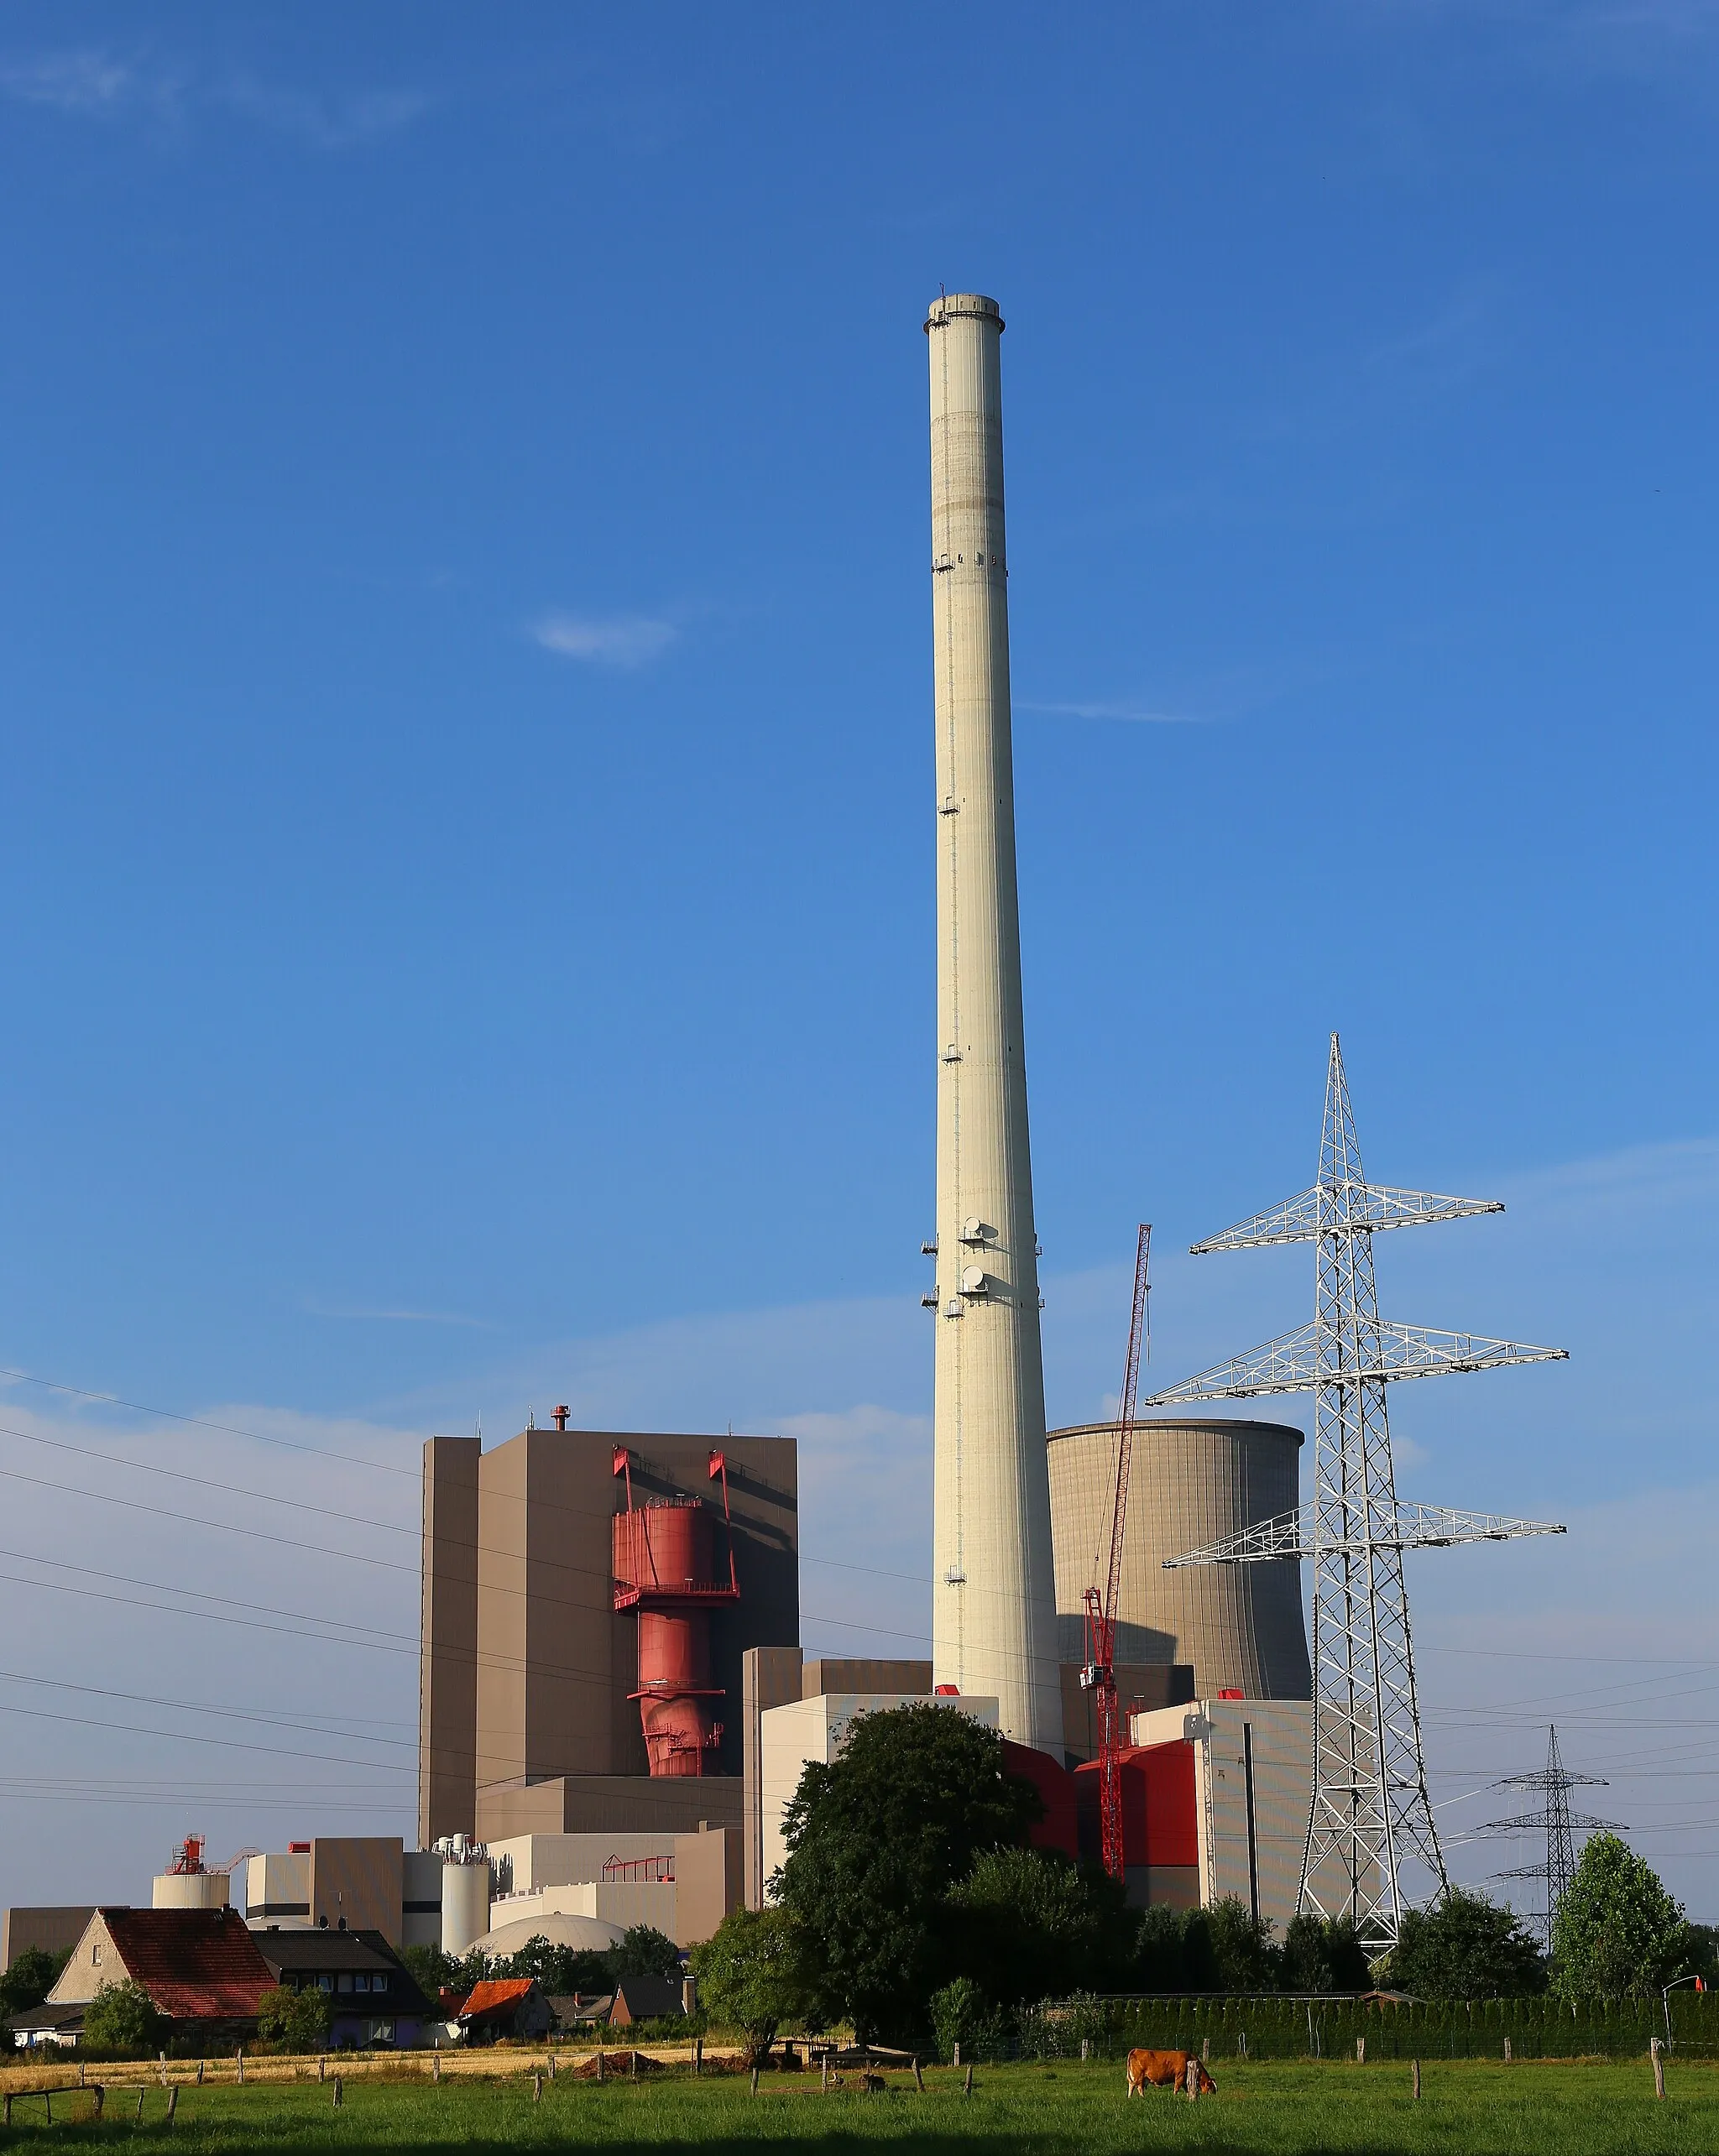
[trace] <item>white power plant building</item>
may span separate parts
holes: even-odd
[[[929,354],[937,811],[938,1057],[935,1323],[933,1653],[936,1684],[995,1698],[1003,1734],[1060,1758],[1063,1744],[1034,1219],[1029,1148],[1016,864],[1000,373],[1001,310],[991,298],[956,294],[935,301],[925,325]]]

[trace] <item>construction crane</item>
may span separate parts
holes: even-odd
[[[1121,1752],[1123,1741],[1116,1671],[1115,1644],[1137,1388],[1142,1350],[1149,1356],[1148,1277],[1151,1223],[1139,1226],[1131,1316],[1124,1380],[1119,1402],[1117,1461],[1107,1571],[1103,1591],[1095,1582],[1084,1594],[1087,1658],[1080,1684],[1094,1695],[1097,1722],[1102,1861],[1108,1875],[1121,1882],[1125,1876],[1125,1851],[1121,1796]]]

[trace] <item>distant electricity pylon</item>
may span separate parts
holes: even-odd
[[[1310,1557],[1314,1563],[1314,1778],[1298,1905],[1307,1913],[1351,1918],[1369,1951],[1395,1945],[1406,1903],[1399,1874],[1406,1859],[1419,1858],[1444,1892],[1449,1883],[1428,1797],[1403,1564],[1404,1549],[1564,1532],[1563,1527],[1398,1501],[1387,1413],[1387,1385],[1396,1381],[1565,1357],[1566,1351],[1382,1321],[1374,1285],[1372,1235],[1387,1229],[1502,1211],[1502,1204],[1368,1185],[1363,1173],[1338,1036],[1332,1034],[1317,1185],[1194,1247],[1193,1254],[1311,1240],[1317,1245],[1316,1318],[1312,1323],[1155,1396],[1146,1406],[1162,1407],[1311,1390],[1317,1399],[1313,1502],[1166,1563],[1175,1566]]]
[[[1547,1767],[1544,1771],[1507,1777],[1491,1785],[1495,1788],[1533,1790],[1544,1794],[1544,1810],[1487,1823],[1473,1830],[1480,1837],[1544,1831],[1546,1851],[1544,1864],[1517,1868],[1492,1875],[1497,1881],[1535,1879],[1544,1883],[1544,1942],[1549,1952],[1555,1914],[1575,1870],[1575,1835],[1615,1829],[1618,1824],[1571,1811],[1568,1793],[1575,1786],[1608,1786],[1604,1778],[1571,1772],[1562,1766],[1554,1725],[1549,1728]]]

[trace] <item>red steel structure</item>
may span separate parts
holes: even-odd
[[[626,1508],[614,1515],[613,1533],[614,1607],[639,1610],[639,1689],[628,1696],[639,1701],[651,1777],[702,1777],[721,1743],[724,1726],[713,1712],[724,1689],[713,1683],[709,1631],[710,1610],[739,1600],[729,1536],[725,1581],[718,1574],[714,1545],[714,1511],[703,1499],[686,1497],[633,1505],[630,1449],[616,1446],[611,1471],[626,1480]],[[709,1479],[722,1480],[724,1525],[729,1521],[725,1454],[715,1449],[709,1454]]]
[[[1147,1323],[1151,1223],[1139,1226],[1132,1308],[1125,1376],[1119,1404],[1117,1464],[1106,1583],[1102,1593],[1095,1583],[1084,1594],[1088,1657],[1080,1681],[1095,1696],[1098,1725],[1101,1857],[1107,1873],[1120,1882],[1125,1877],[1126,1855],[1122,1786],[1123,1738],[1115,1669],[1115,1638],[1142,1349],[1149,1337]]]

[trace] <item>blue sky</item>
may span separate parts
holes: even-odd
[[[336,1804],[397,1828],[410,1777],[415,1443],[431,1428],[509,1431],[563,1398],[591,1423],[795,1429],[808,1487],[808,1637],[858,1647],[922,1627],[928,1387],[918,1242],[930,1224],[933,1040],[923,306],[942,282],[1002,300],[1028,1049],[1053,1417],[1095,1413],[1116,1381],[1134,1222],[1158,1224],[1157,1369],[1167,1381],[1308,1314],[1306,1255],[1177,1262],[1177,1250],[1309,1179],[1329,1029],[1342,1029],[1367,1163],[1381,1179],[1507,1198],[1507,1216],[1381,1245],[1382,1291],[1394,1315],[1567,1344],[1570,1365],[1409,1391],[1395,1411],[1413,1495],[1571,1520],[1567,1543],[1422,1559],[1413,1579],[1440,1803],[1535,1758],[1555,1713],[1572,1762],[1619,1774],[1611,1803],[1700,1914],[1719,1918],[1711,1617],[1719,1121],[1714,1105],[1714,276],[1719,9],[1696,1],[864,11],[269,7],[134,8],[16,2],[0,24],[0,709],[6,778],[0,902],[13,1050],[0,1064],[0,1363],[233,1427],[176,1426],[13,1381],[4,1397],[10,1547],[93,1568],[76,1576],[0,1557],[5,1815],[0,1898],[132,1897],[175,1834],[267,1842]],[[341,1724],[351,1777],[141,1731],[210,1728],[195,1711],[98,1703],[78,1725],[70,1684]],[[102,1570],[379,1626],[368,1657],[93,1599]],[[290,1499],[338,1510],[340,1558],[265,1543]],[[341,1453],[318,1464],[234,1429]]]

